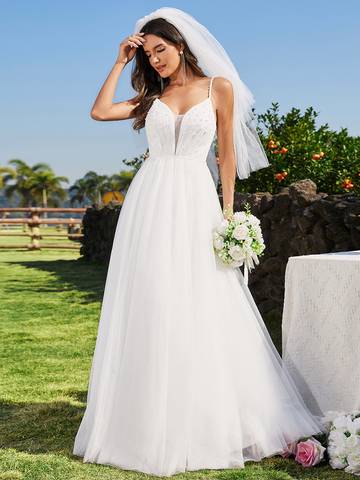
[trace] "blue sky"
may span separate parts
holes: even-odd
[[[89,112],[99,90],[116,59],[120,42],[132,32],[137,19],[162,6],[172,6],[185,10],[206,26],[224,46],[238,69],[241,77],[254,94],[256,113],[263,113],[274,101],[279,102],[281,114],[295,106],[303,111],[311,105],[319,112],[318,124],[329,123],[331,129],[348,128],[350,134],[360,135],[359,95],[360,75],[360,28],[360,1],[301,0],[291,2],[283,0],[259,0],[255,2],[228,0],[219,2],[197,1],[131,1],[55,0],[49,1],[0,0],[0,70],[1,86],[0,165],[5,165],[10,158],[20,158],[31,164],[38,162],[48,162],[59,175],[65,175],[73,182],[91,169],[103,174],[112,174],[123,168],[122,159],[137,156],[144,152],[147,146],[145,130],[139,134],[132,129],[131,121],[99,122],[90,119]],[[130,84],[130,64],[120,78],[114,101],[126,100],[133,94]]]

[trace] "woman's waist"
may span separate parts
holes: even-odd
[[[195,152],[189,153],[158,153],[150,151],[147,160],[156,161],[169,161],[190,162],[202,164],[206,164],[207,157],[206,153],[199,152],[193,153]]]

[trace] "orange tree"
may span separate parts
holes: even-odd
[[[329,194],[353,192],[360,196],[360,137],[353,137],[349,135],[347,129],[343,128],[338,132],[330,130],[328,124],[316,128],[315,121],[318,114],[311,106],[302,115],[299,109],[295,108],[285,115],[279,116],[279,103],[272,103],[272,107],[263,114],[257,116],[258,124],[257,130],[264,146],[270,163],[269,167],[253,172],[248,179],[241,180],[237,179],[236,190],[243,192],[268,191],[272,193],[278,193],[282,187],[300,179],[309,178],[317,184],[318,190]]]

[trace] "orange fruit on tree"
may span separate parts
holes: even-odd
[[[348,178],[343,181],[342,186],[345,189],[350,189],[354,187],[353,182],[352,184],[351,179]]]

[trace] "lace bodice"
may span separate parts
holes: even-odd
[[[168,105],[158,98],[155,99],[148,112],[145,122],[145,126],[149,148],[149,158],[156,158],[163,155],[173,155],[190,156],[205,162],[216,131],[216,117],[212,102],[211,93],[213,78],[212,76],[209,85],[209,89],[207,98],[190,107],[184,114],[180,115],[175,114]]]

